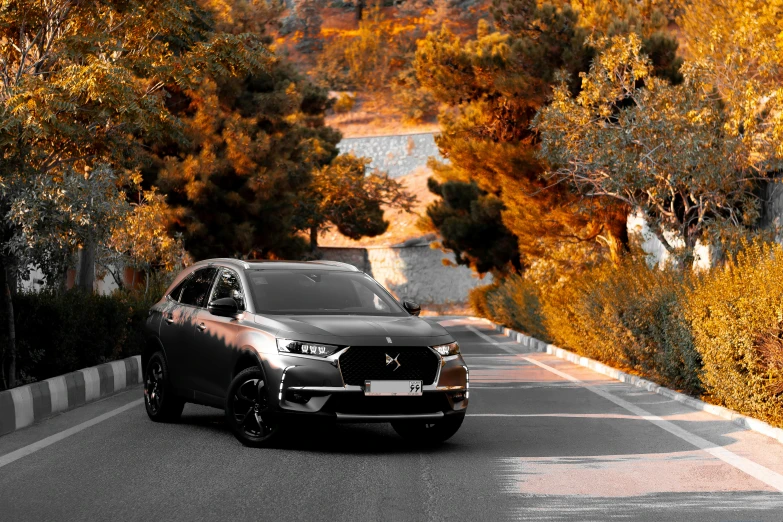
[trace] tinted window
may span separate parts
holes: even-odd
[[[181,295],[182,290],[189,279],[186,277],[169,295],[170,298],[175,301],[179,301],[179,299]]]
[[[212,282],[218,269],[210,267],[198,270],[188,279],[182,291],[179,303],[201,307],[206,306],[206,301]]]
[[[257,312],[273,314],[335,314],[408,316],[407,312],[371,278],[362,273],[337,271],[275,270],[255,270],[245,272],[250,281],[250,289]]]
[[[221,271],[215,284],[210,300],[220,299],[221,298],[232,297],[237,303],[239,310],[245,310],[245,303],[241,285],[238,274],[232,270],[223,268]]]

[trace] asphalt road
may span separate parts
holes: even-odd
[[[0,438],[0,521],[30,520],[416,520],[783,520],[783,445],[718,418],[544,354],[526,353],[523,347],[474,321],[432,318],[445,323],[459,341],[471,371],[470,413],[459,433],[442,447],[424,451],[407,445],[386,425],[352,425],[303,428],[278,449],[243,448],[223,425],[222,411],[187,405],[181,423],[170,425],[151,423],[139,401],[142,391],[138,387]],[[40,447],[53,436],[62,440]]]

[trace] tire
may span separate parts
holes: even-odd
[[[229,387],[226,402],[225,414],[227,423],[236,437],[242,444],[252,447],[267,447],[277,440],[281,430],[281,423],[278,415],[274,413],[267,393],[265,376],[263,370],[258,367],[251,367],[240,372],[232,381]]]
[[[439,444],[447,440],[456,434],[464,420],[465,415],[463,414],[449,415],[438,421],[398,421],[390,423],[394,430],[402,437],[414,443],[425,445],[430,445]]]
[[[144,391],[146,411],[150,419],[156,422],[174,422],[179,419],[184,407],[185,401],[175,395],[173,388],[170,383],[170,376],[167,364],[163,353],[159,351],[153,354],[148,362],[145,370]]]

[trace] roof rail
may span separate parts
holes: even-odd
[[[249,268],[249,264],[245,261],[240,259],[234,258],[213,258],[209,259],[203,260],[193,264],[205,264],[210,265],[216,263],[216,262],[231,263],[235,265],[239,265],[246,269]]]
[[[357,267],[351,264],[337,261],[327,260],[315,260],[311,261],[307,261],[310,263],[317,264],[324,264],[334,266],[342,267],[348,269],[352,271],[361,271]]]

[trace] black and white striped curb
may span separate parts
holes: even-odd
[[[513,339],[519,343],[536,351],[547,353],[620,381],[666,397],[695,409],[707,412],[727,420],[741,427],[764,435],[783,443],[783,429],[777,428],[757,419],[743,415],[727,408],[707,403],[695,398],[675,391],[634,375],[629,374],[597,361],[544,342],[535,338],[502,326],[490,321],[482,319],[504,335]]]
[[[120,391],[128,387],[142,382],[141,360],[140,355],[88,368],[27,385],[0,392],[0,435],[6,434],[50,416],[55,413],[65,411]]]

